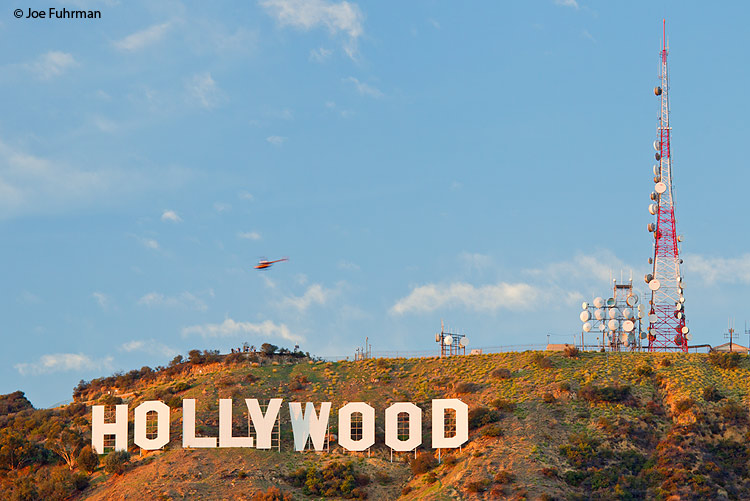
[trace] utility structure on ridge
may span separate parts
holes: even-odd
[[[661,109],[657,133],[657,139],[654,143],[656,164],[653,169],[655,186],[651,196],[652,202],[649,206],[649,212],[656,217],[654,222],[648,224],[648,230],[653,233],[655,242],[653,258],[649,258],[649,263],[653,265],[652,272],[646,275],[645,279],[651,292],[649,315],[648,351],[688,351],[689,329],[686,324],[684,306],[683,283],[680,267],[682,261],[679,256],[679,243],[683,240],[676,232],[675,213],[672,184],[672,154],[669,97],[669,81],[667,60],[668,46],[664,21],[663,45],[660,54],[660,75],[661,85],[654,89],[655,95],[660,98]]]

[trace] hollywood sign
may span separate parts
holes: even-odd
[[[272,398],[264,414],[257,399],[245,399],[249,418],[256,436],[233,436],[232,429],[232,399],[219,399],[219,424],[218,437],[196,436],[196,399],[183,399],[183,422],[182,447],[190,448],[242,447],[246,448],[271,449],[273,429],[278,419],[283,399]],[[458,448],[468,440],[468,405],[457,399],[433,399],[432,404],[432,449]],[[352,401],[338,410],[338,445],[349,451],[365,451],[375,443],[375,409],[366,403]],[[422,443],[422,409],[412,403],[401,402],[390,405],[385,411],[385,444],[395,451],[412,451]],[[170,408],[161,401],[145,401],[134,409],[134,444],[145,450],[157,450],[170,443]],[[306,402],[304,412],[300,402],[290,402],[289,407],[295,450],[303,452],[309,440],[316,451],[324,450],[328,430],[331,402],[322,402],[318,414],[312,402]],[[104,422],[105,405],[92,405],[92,446],[97,453],[104,454],[104,435],[115,435],[115,450],[126,450],[128,442],[128,404],[115,405],[115,417],[113,422]],[[399,439],[398,424],[400,414],[408,415],[408,439]],[[455,433],[446,437],[446,415],[449,410],[455,413]],[[352,417],[357,413],[361,419],[361,437],[355,439],[352,435]],[[155,437],[147,437],[147,415],[156,413]]]

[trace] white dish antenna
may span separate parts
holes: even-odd
[[[583,325],[583,331],[586,332],[590,332],[592,327],[592,324],[589,322],[585,322]]]
[[[656,151],[660,151],[660,143],[659,141],[655,141],[653,142],[653,146],[655,150]]]
[[[469,342],[468,337],[465,337],[465,336],[461,338],[459,342],[460,346],[464,347],[468,346]]]
[[[638,307],[639,314],[640,313],[646,313],[646,308],[644,304],[640,304]]]
[[[684,334],[688,334],[689,332],[689,327],[687,326],[683,326],[681,330],[682,333]]]
[[[623,318],[627,319],[631,319],[633,317],[633,313],[631,309],[629,308],[625,308],[622,312]]]
[[[626,304],[631,307],[633,307],[638,303],[639,299],[638,295],[636,293],[632,293],[627,296],[626,300]]]
[[[688,333],[685,334],[685,339],[689,341],[692,340],[692,334]]]
[[[440,333],[436,333],[435,336],[435,340],[436,342],[440,342]]]
[[[683,315],[684,314],[680,311],[679,311],[675,313],[675,317],[679,320],[682,319]]]
[[[450,335],[448,335],[444,337],[443,342],[444,345],[449,346],[453,344],[453,337]]]
[[[587,311],[582,311],[579,316],[579,317],[582,322],[588,322],[586,321],[590,320],[590,315],[589,311],[585,310]]]
[[[609,309],[608,314],[610,319],[615,319],[619,317],[620,312],[618,308],[614,307]]]
[[[596,297],[594,300],[594,306],[597,308],[601,308],[604,306],[604,302],[603,298],[599,297]]]
[[[599,324],[599,329],[600,331],[604,331],[605,330],[605,326],[604,323],[600,323],[602,324]]]
[[[626,333],[621,333],[620,336],[620,341],[623,345],[627,345],[628,343],[628,334]]]
[[[623,330],[626,332],[632,332],[635,326],[633,321],[629,320],[627,320],[623,322]]]
[[[618,329],[619,325],[619,324],[618,320],[614,319],[610,319],[607,324],[610,331],[615,331]]]
[[[653,172],[654,176],[660,175],[659,174],[659,167],[658,165],[654,165],[653,168]]]
[[[656,193],[661,194],[663,194],[666,190],[667,189],[666,184],[662,182],[659,182],[655,184],[655,189]]]
[[[607,306],[611,307],[614,306],[615,306],[616,302],[614,298],[608,298],[606,302]]]
[[[594,311],[594,316],[596,320],[603,320],[605,316],[604,310],[602,309],[598,309]]]
[[[656,323],[658,319],[657,315],[654,313],[648,315],[648,319],[651,324]]]
[[[657,213],[658,209],[658,205],[656,204],[650,204],[648,210],[651,215],[655,215]]]
[[[583,302],[582,304],[582,308],[583,310],[587,310],[589,305],[587,302]]]
[[[655,291],[659,290],[661,285],[659,280],[658,279],[654,279],[649,282],[648,286],[650,290]]]
[[[642,339],[646,339],[647,335],[646,332],[641,332],[640,334],[640,338]]]
[[[682,310],[683,306],[682,303],[678,302],[675,306],[675,310],[678,311]]]
[[[684,303],[685,301],[685,300],[684,296],[681,295],[679,299],[680,303]]]

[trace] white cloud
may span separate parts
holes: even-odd
[[[750,283],[750,252],[735,258],[707,257],[696,254],[685,254],[683,257],[684,262],[683,266],[688,275],[688,281],[693,274],[698,275],[705,283],[711,285],[721,283],[737,283],[746,284]]]
[[[221,97],[221,92],[209,72],[203,72],[205,73],[195,74],[187,81],[185,85],[188,101],[206,109],[212,109],[218,105]]]
[[[254,196],[250,193],[246,191],[244,191],[239,194],[239,198],[245,200],[252,201],[254,200]]]
[[[153,355],[161,355],[169,357],[176,356],[179,352],[177,350],[150,338],[149,340],[135,340],[121,344],[119,350],[127,353],[138,351],[144,352]]]
[[[360,266],[355,263],[349,261],[343,260],[338,263],[338,268],[343,270],[352,271],[358,271],[360,270]]]
[[[332,51],[321,47],[317,49],[313,49],[310,51],[309,60],[316,62],[321,63],[329,59],[332,54]]]
[[[95,170],[86,170],[76,166],[70,166],[57,160],[38,157],[13,148],[0,141],[0,219],[19,214],[50,212],[57,213],[87,205],[96,200],[110,200],[119,193],[143,184],[137,173],[127,172],[99,167]]]
[[[579,7],[577,0],[553,0],[556,5],[578,9]]]
[[[271,144],[275,146],[280,146],[285,142],[286,142],[287,138],[281,136],[273,135],[266,138],[266,141]]]
[[[129,35],[118,41],[114,42],[114,45],[117,49],[125,51],[134,51],[142,49],[155,43],[162,39],[170,27],[170,22],[154,25]]]
[[[583,30],[582,32],[582,36],[590,40],[595,43],[598,42],[588,30]]]
[[[242,322],[237,322],[230,318],[226,318],[222,324],[207,324],[190,326],[182,329],[182,335],[186,337],[190,335],[199,335],[204,338],[231,337],[235,337],[244,334],[254,334],[270,338],[280,338],[295,342],[303,341],[303,337],[290,332],[289,328],[284,324],[277,324],[269,320],[260,323]]]
[[[570,261],[552,263],[543,268],[523,270],[525,274],[542,278],[548,281],[561,281],[575,279],[581,281],[587,280],[602,283],[607,287],[611,286],[610,282],[613,277],[619,280],[621,272],[624,279],[629,278],[634,267],[625,263],[609,251],[602,250],[591,254],[578,254]]]
[[[164,210],[162,215],[161,216],[161,220],[164,222],[176,222],[174,223],[182,222],[182,219],[175,211],[171,210]]]
[[[380,98],[385,95],[378,89],[365,83],[361,82],[355,77],[349,77],[341,80],[344,82],[353,84],[355,88],[359,94],[375,98]]]
[[[186,308],[198,311],[206,311],[208,308],[205,302],[193,294],[187,291],[175,296],[166,296],[160,293],[154,292],[147,293],[138,300],[137,304],[151,308],[156,307],[179,308]]]
[[[480,270],[485,269],[489,267],[493,264],[492,258],[490,256],[478,253],[461,252],[459,259],[465,263],[469,269],[473,269]]]
[[[476,287],[468,283],[459,282],[448,284],[429,284],[414,288],[409,295],[397,301],[391,309],[391,313],[395,314],[431,312],[444,307],[461,307],[475,311],[496,311],[501,309],[514,310],[527,310],[537,303],[542,295],[542,291],[536,287],[525,283],[501,283]]]
[[[51,51],[42,55],[35,61],[26,66],[35,73],[42,79],[48,79],[63,74],[67,69],[75,66],[78,64],[71,54],[59,51]]]
[[[314,284],[309,286],[302,296],[293,296],[285,298],[282,302],[283,305],[289,306],[294,308],[301,312],[306,311],[312,304],[325,305],[331,298],[337,294],[337,290],[327,289],[319,284]]]
[[[89,357],[81,353],[76,354],[72,353],[43,354],[37,362],[21,363],[13,365],[21,375],[37,375],[54,373],[58,372],[75,371],[105,369],[111,366],[113,359],[111,356],[96,360]]]
[[[364,17],[357,5],[346,1],[336,3],[323,0],[261,0],[260,5],[283,26],[290,26],[306,31],[318,27],[326,27],[331,35],[343,34],[346,38],[344,44],[344,50],[350,58],[355,59],[357,54],[357,40],[364,33],[363,25]]]
[[[152,250],[160,250],[160,246],[158,242],[154,239],[144,238],[140,239],[140,240],[142,244],[145,247]]]
[[[91,296],[97,303],[102,309],[107,309],[110,304],[110,298],[105,294],[96,290]]]
[[[238,238],[245,239],[254,240],[256,241],[261,239],[261,235],[257,232],[254,231],[250,232],[240,232],[237,234]]]
[[[231,205],[226,203],[220,202],[215,202],[213,205],[214,210],[217,212],[221,213],[227,211],[231,209]]]

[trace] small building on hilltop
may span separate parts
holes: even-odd
[[[725,343],[721,345],[716,346],[711,349],[711,351],[722,352],[733,352],[737,353],[748,354],[748,348],[733,342],[730,349],[730,343]]]

